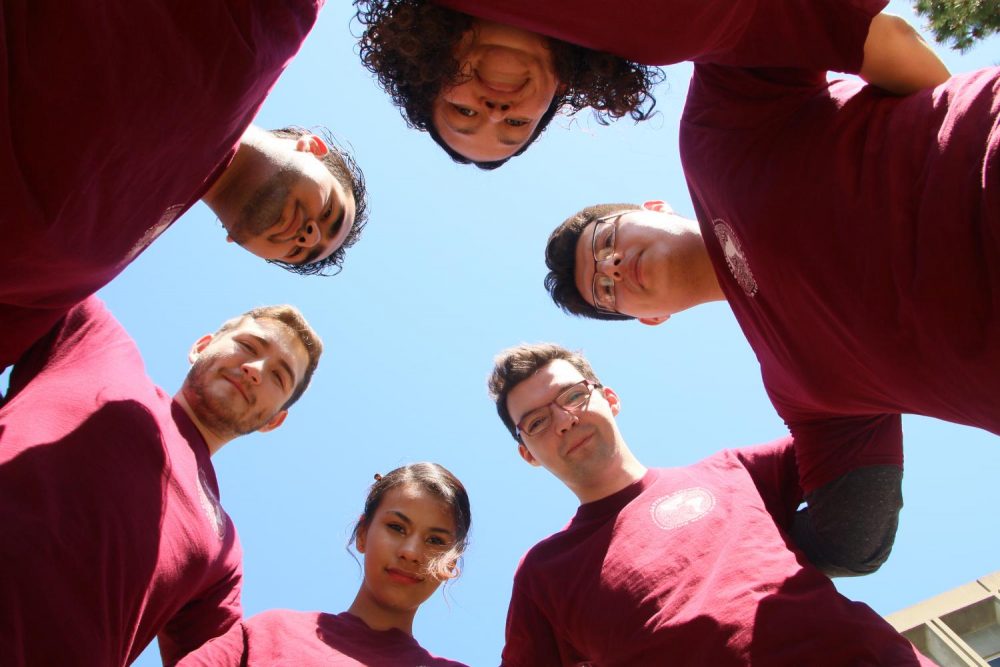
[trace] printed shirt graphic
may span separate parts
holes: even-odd
[[[737,283],[749,297],[754,297],[757,293],[758,289],[745,254],[738,238],[729,225],[720,220],[714,220],[714,229],[730,272]]]

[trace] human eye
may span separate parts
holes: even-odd
[[[463,116],[468,117],[472,117],[476,115],[476,113],[473,109],[454,104],[451,104],[452,108],[458,113]]]
[[[448,545],[446,541],[440,536],[433,535],[427,539],[427,543],[433,546],[438,547],[447,547]]]
[[[285,260],[294,260],[302,255],[303,249],[301,246],[297,246],[294,248],[285,255]]]
[[[386,523],[386,527],[390,530],[401,534],[405,534],[405,527],[401,524],[397,522],[391,521]]]
[[[254,350],[253,346],[246,341],[241,339],[234,339],[238,346],[243,350],[252,353]]]
[[[565,406],[572,406],[577,405],[583,402],[587,395],[586,389],[582,386],[575,386],[562,395],[560,403]]]
[[[536,435],[544,431],[549,426],[550,418],[548,411],[544,413],[537,413],[531,416],[527,422],[525,431],[529,435]]]
[[[521,119],[508,118],[505,121],[507,125],[514,127],[522,127],[528,125],[529,121]]]
[[[285,388],[285,384],[283,375],[277,371],[272,372],[272,376],[277,385],[283,390]]]

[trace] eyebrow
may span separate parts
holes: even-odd
[[[331,239],[335,238],[345,220],[346,214],[346,206],[341,206],[339,214],[329,227],[327,237]],[[314,247],[306,256],[300,265],[307,265],[316,261],[316,258],[326,250],[326,246]],[[331,191],[331,197],[333,196]]]
[[[296,376],[290,365],[288,363],[283,357],[278,357],[278,363],[287,373],[291,381],[291,387],[294,388],[297,383]],[[252,333],[248,333],[247,335],[254,339],[263,347],[270,350],[273,346],[270,341],[262,337]]]
[[[413,521],[403,513],[397,510],[388,510],[389,513],[394,514],[409,525],[413,525]],[[438,527],[433,527],[429,528],[430,532],[446,534],[446,535],[451,536],[452,532],[446,529]]]

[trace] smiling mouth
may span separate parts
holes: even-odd
[[[278,231],[270,235],[271,239],[276,242],[287,242],[297,237],[301,228],[303,214],[301,208],[297,202],[292,202],[292,210],[288,217],[288,222],[281,227]]]
[[[477,68],[474,72],[476,78],[481,84],[492,92],[503,95],[511,95],[519,93],[528,83],[529,79],[523,75],[509,75],[501,73],[493,73],[484,77]]]
[[[591,433],[578,441],[572,445],[565,451],[564,456],[567,456],[591,440],[594,435]]]
[[[249,404],[249,397],[246,391],[242,385],[236,380],[232,378],[227,375],[224,375],[223,378],[234,386],[248,404]]]

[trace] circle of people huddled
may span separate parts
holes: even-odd
[[[902,502],[902,413],[925,415],[1000,433],[1000,130],[1000,68],[952,75],[907,22],[883,12],[885,0],[732,3],[716,0],[614,3],[585,0],[355,0],[360,59],[412,128],[427,133],[454,161],[492,171],[531,148],[556,116],[591,109],[601,123],[651,117],[664,64],[695,63],[680,128],[680,154],[697,218],[685,219],[663,202],[599,203],[570,214],[547,240],[545,284],[556,306],[572,316],[660,325],[675,314],[707,302],[727,301],[760,363],[764,385],[789,434],[768,444],[723,451],[685,468],[647,468],[632,454],[616,421],[623,403],[582,354],[554,343],[522,344],[499,352],[488,379],[488,392],[523,461],[548,471],[580,500],[568,525],[528,550],[515,573],[501,661],[505,665],[934,665],[875,612],[838,594],[830,577],[871,574],[890,556]],[[94,295],[199,199],[218,216],[230,241],[292,273],[335,274],[368,220],[364,178],[352,156],[326,137],[293,127],[267,131],[249,123],[315,22],[322,3],[276,0],[192,7],[170,2],[54,3],[4,2],[6,111],[0,255],[0,368],[11,368],[0,410],[0,663],[7,665],[129,665],[155,637],[166,665],[458,665],[425,651],[411,634],[418,607],[459,573],[472,522],[469,494],[455,475],[436,463],[412,463],[375,477],[350,537],[364,570],[355,601],[341,613],[275,611],[241,617],[242,550],[220,496],[211,456],[242,434],[275,430],[307,389],[323,350],[320,336],[291,304],[262,307],[234,317],[192,344],[188,376],[173,396],[153,384],[131,337]],[[37,139],[73,133],[74,160],[53,177]],[[142,141],[142,168],[121,169],[122,147]],[[861,80],[827,80],[828,71],[857,74]],[[155,169],[182,160],[185,170]]]

